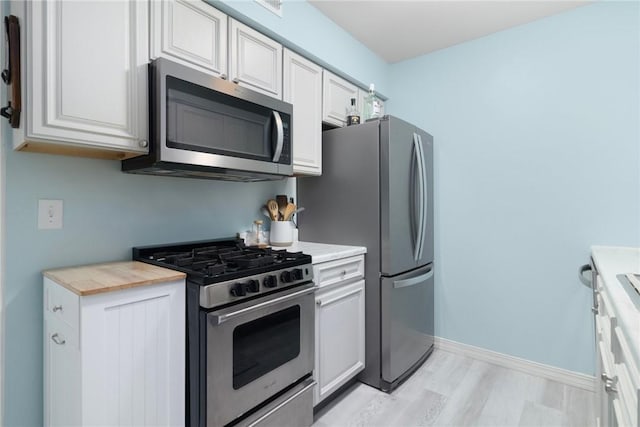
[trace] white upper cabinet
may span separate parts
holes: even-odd
[[[152,59],[162,56],[220,77],[226,78],[227,72],[227,16],[203,1],[183,0],[150,1],[151,31],[150,52]]]
[[[229,60],[229,79],[238,84],[282,100],[282,45],[274,41],[253,29],[235,20],[230,18],[229,23],[230,31]]]
[[[322,171],[322,130],[321,126],[322,118],[322,68],[312,62],[285,48],[284,53],[284,76],[283,101],[293,104],[293,163],[294,173],[302,175],[320,175]]]
[[[22,66],[24,111],[20,128],[14,132],[14,148],[23,150],[119,159],[146,153],[148,144],[147,107],[148,19],[147,3],[142,1],[104,1],[96,2],[74,1],[30,1],[12,3],[12,12],[20,18],[23,31]]]
[[[347,111],[351,104],[350,103],[351,98],[359,99],[358,87],[324,69],[323,76],[323,121],[330,124],[341,127],[346,125],[346,119]],[[361,106],[357,107],[361,112]]]

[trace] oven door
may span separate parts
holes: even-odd
[[[312,372],[314,363],[314,297],[315,285],[309,284],[267,297],[208,313],[206,317],[206,345],[203,349],[207,372],[206,399],[206,426],[221,426],[227,424]]]

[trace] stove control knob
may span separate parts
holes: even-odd
[[[235,297],[244,296],[246,295],[246,289],[244,284],[240,283],[237,283],[232,286],[230,290],[230,294]]]
[[[302,280],[303,278],[303,273],[302,269],[294,269],[292,272],[292,276],[294,281]]]
[[[287,271],[283,271],[281,274],[280,278],[283,283],[290,283],[292,280],[292,276],[291,272]]]
[[[267,288],[272,288],[277,286],[277,277],[274,275],[268,275],[270,276],[266,276],[263,281],[263,285]]]
[[[250,280],[243,284],[247,292],[255,293],[259,292],[260,288],[260,285],[258,280]]]

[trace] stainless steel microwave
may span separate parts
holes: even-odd
[[[160,57],[149,64],[150,122],[149,154],[122,161],[123,172],[132,173],[241,181],[259,181],[279,179],[293,175],[292,154],[292,105],[287,103]]]

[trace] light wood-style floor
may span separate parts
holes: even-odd
[[[360,383],[351,387],[316,414],[314,427],[363,426],[405,427],[416,426],[567,426],[586,427],[595,425],[593,406],[593,393],[563,384],[441,350],[436,349],[422,367],[409,379],[390,395]]]

